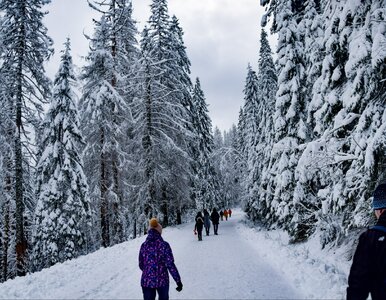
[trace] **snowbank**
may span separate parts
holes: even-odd
[[[347,280],[351,262],[347,258],[347,249],[343,247],[338,249],[321,249],[319,239],[316,235],[307,242],[299,244],[289,244],[289,236],[284,231],[278,230],[269,231],[261,230],[249,227],[244,222],[240,222],[237,227],[237,231],[251,244],[262,257],[281,273],[301,294],[305,295],[306,299],[345,299],[346,295]]]

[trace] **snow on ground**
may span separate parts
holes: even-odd
[[[244,237],[262,258],[274,268],[281,271],[282,276],[302,294],[305,299],[346,299],[346,292],[348,275],[351,263],[347,258],[347,249],[343,247],[340,249],[321,249],[318,236],[315,236],[305,243],[299,244],[289,244],[289,238],[288,234],[280,230],[266,231],[248,227],[241,222],[237,226],[237,230],[239,235]]]
[[[339,299],[344,298],[349,261],[338,265],[334,260],[335,255],[328,258],[332,261],[326,263],[325,253],[319,250],[312,242],[307,246],[295,246],[287,244],[285,234],[281,232],[270,232],[260,231],[247,227],[243,221],[245,215],[240,211],[236,211],[229,220],[220,223],[218,237],[212,234],[199,243],[193,233],[193,223],[164,229],[163,234],[164,239],[169,242],[173,250],[177,267],[180,272],[184,286],[183,292],[179,293],[175,290],[175,284],[171,278],[170,299]],[[141,299],[140,278],[141,274],[137,264],[139,248],[146,237],[142,237],[57,265],[34,274],[8,281],[0,285],[0,299]]]

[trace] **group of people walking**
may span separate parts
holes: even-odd
[[[226,209],[223,211],[222,209],[220,212],[220,217],[222,221],[225,217],[226,222],[228,219],[228,215],[230,219],[232,213],[231,209]]]
[[[218,235],[218,228],[220,219],[223,220],[223,218],[228,219],[228,216],[231,217],[232,212],[230,209],[220,210],[220,213],[217,212],[216,208],[213,208],[211,215],[205,208],[202,212],[204,213],[198,212],[195,218],[195,221],[194,234],[198,236],[198,241],[202,241],[202,233],[205,226],[206,236],[209,236],[211,223],[212,221],[214,231],[214,235]]]

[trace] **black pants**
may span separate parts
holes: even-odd
[[[217,235],[218,233],[218,224],[213,224],[214,230],[214,234]]]
[[[206,234],[208,237],[209,235],[210,226],[205,226]]]
[[[169,300],[169,286],[165,286],[167,287],[155,288],[142,287],[143,292],[144,300],[155,300],[156,296],[156,292],[158,292],[159,300]]]
[[[197,231],[198,233],[198,240],[201,241],[202,241],[202,229]]]

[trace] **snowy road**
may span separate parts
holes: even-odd
[[[211,235],[198,242],[193,234],[193,223],[186,224],[178,227],[164,229],[163,238],[170,243],[174,253],[176,263],[181,275],[184,288],[181,293],[175,292],[175,284],[172,280],[170,295],[171,299],[295,299],[304,298],[295,291],[276,270],[266,263],[251,245],[244,240],[238,233],[237,226],[244,226],[239,222],[243,216],[241,212],[236,212],[231,219],[220,223],[218,236],[214,236],[211,227]],[[92,254],[51,268],[29,276],[0,284],[0,298],[47,299],[141,299],[142,295],[139,283],[141,274],[137,266],[138,249],[145,238],[141,238],[106,249],[103,249]]]

